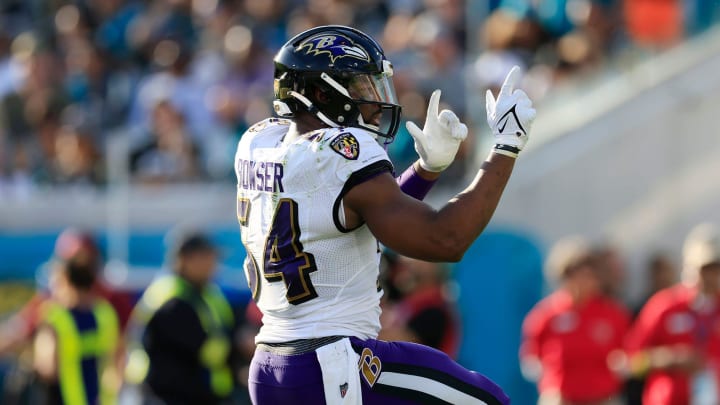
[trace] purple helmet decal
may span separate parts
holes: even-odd
[[[327,54],[333,64],[338,58],[349,57],[369,62],[370,58],[366,50],[357,45],[348,38],[344,36],[335,34],[331,35],[325,34],[321,34],[309,38],[296,47],[296,52],[306,49],[305,53],[314,55]]]

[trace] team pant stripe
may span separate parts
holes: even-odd
[[[490,391],[486,390],[477,382],[477,385],[461,380],[457,377],[440,370],[406,364],[394,363],[383,363],[381,376],[387,372],[392,373],[421,377],[427,380],[434,381],[444,387],[449,387],[458,392],[460,392],[475,400],[481,402],[475,402],[491,405],[502,405],[501,401],[496,398]],[[480,374],[472,373],[476,379],[485,379]],[[487,384],[494,384],[487,379]]]
[[[392,386],[384,385],[378,383],[373,386],[373,391],[384,395],[388,398],[392,398],[394,400],[405,400],[413,403],[427,405],[455,405],[428,394],[410,389]]]
[[[400,388],[409,389],[432,396],[437,400],[432,402],[440,403],[476,405],[487,405],[487,403],[452,387],[435,380],[424,377],[413,375],[384,371],[380,375],[376,385],[378,384]]]

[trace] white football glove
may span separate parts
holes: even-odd
[[[519,89],[513,89],[519,81],[521,75],[519,66],[514,66],[508,74],[499,92],[497,100],[488,89],[486,93],[486,102],[487,120],[495,138],[495,152],[515,158],[525,145],[528,139],[528,134],[533,121],[536,115],[536,111],[532,106],[532,102],[524,91]]]
[[[414,140],[415,149],[419,156],[419,162],[422,168],[431,172],[440,172],[447,168],[453,161],[458,150],[460,144],[467,136],[468,129],[451,110],[444,109],[438,115],[439,102],[441,91],[435,89],[430,98],[425,123],[422,130],[414,123],[409,121],[405,124],[407,129]]]

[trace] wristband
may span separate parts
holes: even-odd
[[[510,145],[500,144],[496,144],[494,147],[494,151],[497,153],[514,158],[517,158],[520,151],[520,149],[516,147]]]
[[[413,164],[404,171],[400,176],[396,178],[397,183],[402,191],[406,194],[418,200],[423,200],[430,190],[436,181],[437,180],[427,180],[421,177],[416,171]]]

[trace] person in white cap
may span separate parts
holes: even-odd
[[[643,396],[643,403],[658,405],[682,404],[705,405],[720,403],[718,378],[720,369],[720,234],[714,225],[706,223],[694,227],[686,238],[683,248],[683,260],[682,281],[676,285],[660,291],[651,297],[642,309],[628,338],[629,363],[628,370],[635,375],[647,375]]]

